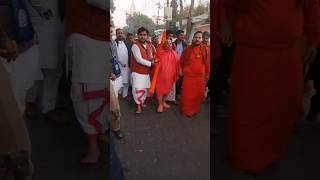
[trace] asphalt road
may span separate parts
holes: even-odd
[[[121,100],[122,116],[121,120],[122,130],[126,133],[126,138],[116,142],[118,152],[124,166],[125,172],[126,180],[176,180],[180,179],[187,180],[210,180],[210,108],[209,101],[202,105],[201,113],[194,117],[190,118],[183,117],[180,113],[178,106],[173,105],[170,109],[161,114],[155,112],[156,106],[154,102],[149,103],[147,107],[143,109],[143,113],[139,115],[135,115],[135,106],[134,102]]]

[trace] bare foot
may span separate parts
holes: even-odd
[[[93,164],[97,163],[99,159],[100,153],[98,146],[97,140],[95,139],[90,139],[88,143],[87,150],[85,157],[81,160],[81,163],[86,164]]]
[[[165,108],[169,108],[172,107],[165,102],[163,102],[163,107]]]
[[[81,161],[82,164],[94,164],[98,162],[100,154],[99,150],[95,151],[90,151],[90,152],[88,151],[85,156]]]
[[[98,140],[103,143],[106,144],[107,144],[109,140],[107,135],[106,134],[102,134],[98,136]]]
[[[164,106],[162,105],[158,105],[157,111],[158,113],[162,113],[163,111]]]
[[[136,114],[141,114],[142,113],[142,109],[141,105],[138,105],[137,108]]]

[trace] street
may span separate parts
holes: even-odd
[[[229,163],[228,156],[228,150],[226,142],[226,138],[223,134],[214,138],[214,142],[212,151],[213,157],[213,163],[212,167],[213,171],[213,180],[249,180],[253,179],[258,180],[282,180],[286,179],[295,180],[313,180],[320,179],[319,167],[320,157],[320,145],[319,141],[320,137],[320,124],[315,124],[302,121],[298,123],[297,128],[294,133],[286,154],[282,161],[277,165],[267,169],[265,173],[258,177],[253,177],[246,174],[237,170],[231,168]]]
[[[201,113],[192,118],[185,118],[180,114],[178,106],[172,105],[170,109],[161,114],[155,112],[156,107],[155,102],[148,103],[148,107],[143,109],[143,113],[139,115],[135,115],[135,102],[121,100],[121,106],[122,116],[121,121],[122,129],[126,136],[123,140],[117,141],[116,145],[121,160],[124,165],[126,180],[176,180],[180,179],[187,180],[210,180],[210,105],[208,101],[203,104]]]
[[[50,123],[42,118],[38,119],[34,119],[26,120],[28,125],[29,130],[33,147],[32,157],[35,167],[35,172],[33,180],[107,180],[107,166],[106,145],[101,144],[101,148],[102,150],[99,164],[88,166],[84,166],[79,163],[84,153],[85,147],[85,137],[76,119],[70,119],[67,124],[57,126]]]

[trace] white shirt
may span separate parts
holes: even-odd
[[[177,53],[179,56],[180,57],[181,57],[183,50],[183,46],[182,42],[178,42],[180,43],[177,43],[177,45],[176,49]]]
[[[123,41],[119,41],[118,43],[117,50],[118,60],[120,63],[120,67],[122,79],[122,83],[129,83],[129,73],[130,75],[128,64],[128,50],[124,42]],[[123,66],[124,64],[125,66],[125,67]]]
[[[145,66],[150,67],[151,67],[151,62],[145,59],[143,59],[139,48],[135,43],[132,47],[132,51],[133,55],[135,58],[137,62],[138,63]],[[143,44],[144,47],[146,48],[147,45]]]
[[[126,46],[124,42],[123,41],[119,41],[118,43],[117,50],[118,55],[118,59],[122,65],[128,65],[128,51]]]

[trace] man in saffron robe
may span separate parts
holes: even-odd
[[[250,0],[239,1],[235,0],[225,0],[221,9],[221,36],[224,43],[229,44],[233,39],[236,47],[232,69],[230,99],[230,116],[227,125],[229,146],[232,165],[237,168],[254,174],[261,173],[267,167],[281,160],[285,152],[296,121],[303,117],[302,99],[303,95],[303,65],[300,54],[299,40],[305,35],[308,45],[306,59],[312,59],[320,38],[319,17],[319,7],[318,0],[285,0],[281,1],[275,0],[254,1]]]
[[[175,84],[179,77],[179,59],[178,55],[174,49],[173,48],[173,44],[172,40],[169,35],[165,43],[162,43],[157,52],[157,56],[159,59],[160,64],[158,64],[160,67],[159,73],[157,77],[157,80],[155,88],[158,104],[157,112],[161,113],[162,112],[164,111],[164,108],[170,108],[170,105],[167,104],[166,101],[169,94],[172,90]]]
[[[202,46],[202,33],[203,32],[199,31],[194,34],[194,36],[192,41],[192,45],[188,46],[183,52],[180,59],[181,67],[181,75],[183,74],[184,77],[182,87],[181,99],[180,106],[182,114],[189,117],[196,115],[200,110],[201,105],[204,100],[205,88],[207,80],[208,81],[210,73],[210,65],[209,50],[207,46]]]

